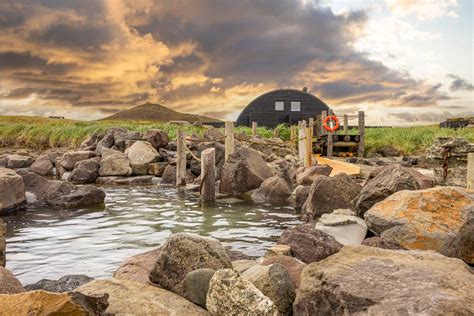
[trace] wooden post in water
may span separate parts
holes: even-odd
[[[305,142],[306,131],[305,129],[306,123],[305,121],[301,121],[299,124],[298,143],[298,154],[299,160],[303,162],[305,159],[305,151],[306,147]]]
[[[230,155],[234,152],[235,148],[234,131],[234,122],[226,121],[225,124],[225,161],[227,161],[229,155]]]
[[[472,190],[474,190],[474,153],[468,153],[467,170],[467,189]]]
[[[203,202],[215,202],[215,148],[209,148],[202,151],[201,156],[201,181],[200,190],[201,198]]]
[[[252,122],[252,137],[256,137],[257,135],[257,122]]]
[[[177,153],[176,160],[177,158],[176,165],[176,185],[179,186],[185,186],[186,184],[186,147],[185,149],[186,143],[185,145],[186,134],[184,130],[179,130],[177,136]]]
[[[358,157],[364,157],[365,149],[365,112],[363,111],[359,111],[358,114],[358,132],[359,136],[358,149]]]
[[[344,135],[348,135],[348,115],[346,114],[344,114],[343,119],[343,125],[344,131]]]
[[[312,127],[313,129],[312,125],[308,125],[310,126],[306,127],[306,133],[305,148],[305,167],[310,167],[312,164]]]

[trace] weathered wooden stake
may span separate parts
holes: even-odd
[[[179,186],[185,186],[186,184],[186,151],[185,144],[186,134],[184,130],[179,130],[177,136],[177,154],[176,159],[177,157],[176,166],[176,185]]]
[[[467,189],[474,190],[474,153],[468,153],[467,170]]]
[[[348,135],[348,115],[346,114],[344,114],[343,119],[344,120],[343,125],[344,131],[344,135]]]
[[[322,130],[321,132],[322,127],[321,120],[321,115],[317,115],[317,117],[316,118],[318,123],[317,124],[316,129],[315,127],[316,134],[315,136],[319,139],[322,134]]]
[[[333,132],[328,132],[327,135],[327,157],[332,157],[333,155]],[[331,110],[329,110],[328,114],[329,116],[333,115],[333,111]]]
[[[290,132],[291,132],[290,139],[293,143],[295,141],[296,137],[296,126],[291,126]]]
[[[225,161],[227,161],[228,157],[229,156],[233,153],[235,149],[234,132],[234,122],[226,121],[225,124],[225,137],[226,135],[225,142]]]
[[[257,122],[252,122],[252,137],[256,137],[257,135]]]
[[[312,164],[312,128],[310,124],[307,128],[306,126],[306,133],[305,131],[306,136],[305,147],[305,167],[310,167]]]
[[[305,129],[306,123],[305,121],[300,121],[302,122],[299,122],[298,144],[298,154],[299,160],[303,162],[305,159],[305,152],[306,147],[305,143],[306,131]]]
[[[321,118],[321,135],[326,135],[327,133],[328,132],[324,129],[323,124],[324,121],[328,114],[328,112],[326,111],[322,111]]]
[[[278,127],[277,126],[274,130],[273,134],[274,138],[279,138],[279,132],[280,132]]]
[[[215,148],[209,148],[202,151],[201,156],[201,184],[200,188],[201,198],[203,202],[215,202]]]
[[[358,149],[358,157],[364,157],[365,149],[365,115],[364,111],[359,111],[358,114],[358,132],[359,136]]]

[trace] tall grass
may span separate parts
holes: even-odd
[[[186,130],[186,134],[202,136],[205,129],[199,126],[170,124],[170,123],[132,121],[93,121],[89,122],[65,120],[58,120],[34,117],[12,117],[0,116],[0,145],[4,147],[27,147],[37,149],[43,149],[53,147],[75,148],[93,132],[103,132],[111,127],[123,127],[131,130],[144,131],[148,129],[160,129],[166,131],[171,138],[175,138],[178,130],[182,128]],[[474,128],[456,129],[446,129],[433,126],[417,126],[405,128],[366,128],[366,152],[373,152],[386,145],[390,145],[406,154],[414,154],[422,152],[431,145],[437,137],[462,137],[474,143]],[[286,125],[278,125],[280,137],[284,140],[290,140],[290,128]],[[273,136],[273,130],[258,126],[257,131],[258,135],[268,138]],[[251,129],[247,127],[237,127],[235,131],[251,135]],[[356,132],[352,130],[350,134]]]

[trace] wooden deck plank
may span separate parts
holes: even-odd
[[[356,175],[360,174],[360,167],[354,164],[336,160],[327,158],[326,157],[322,157],[319,155],[315,155],[316,161],[317,159],[318,164],[325,164],[331,166],[333,169],[330,175],[332,177],[337,174],[340,173],[345,173],[349,175]]]

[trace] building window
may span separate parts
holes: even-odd
[[[300,112],[301,110],[301,102],[299,101],[291,101],[291,111],[294,112]]]
[[[284,111],[284,101],[276,101],[275,104],[275,111]]]

